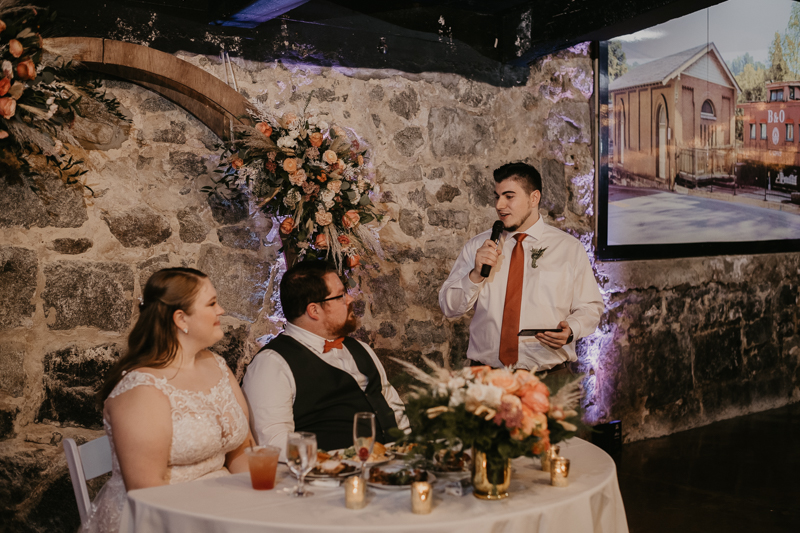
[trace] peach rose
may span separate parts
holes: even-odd
[[[331,165],[335,164],[337,162],[338,158],[337,154],[334,151],[330,150],[326,150],[323,155],[322,158],[325,162]]]
[[[9,137],[9,133],[7,131],[1,130],[0,131],[0,140],[4,139]]]
[[[515,377],[520,386],[516,393],[517,395],[521,396],[530,390],[531,390],[541,381],[534,374],[526,370],[519,370],[514,373]]]
[[[344,129],[336,125],[332,126],[332,130],[335,134],[335,135],[339,137],[343,137],[347,135]]]
[[[295,172],[290,173],[289,177],[290,181],[293,185],[300,186],[306,182],[307,176],[303,169],[300,169]]]
[[[272,129],[270,125],[265,122],[261,122],[256,125],[256,129],[259,131],[264,135],[268,137],[272,134]]]
[[[9,90],[11,86],[11,81],[9,78],[5,77],[0,80],[0,96],[4,96]]]
[[[0,115],[5,119],[9,119],[13,117],[15,113],[16,107],[16,101],[12,98],[0,98]]]
[[[28,59],[18,63],[17,68],[17,74],[20,79],[32,80],[36,78],[36,69],[34,64],[32,60]]]
[[[294,221],[292,217],[287,217],[281,222],[280,227],[280,233],[287,235],[291,233],[294,228]]]
[[[291,174],[297,171],[297,159],[293,158],[286,158],[283,162],[282,166],[285,171]]]
[[[351,244],[350,238],[345,235],[339,235],[337,239],[340,244],[344,246],[347,246]]]
[[[318,211],[315,215],[315,219],[317,223],[321,226],[326,226],[332,223],[332,214],[326,211]]]
[[[529,390],[523,395],[520,397],[524,405],[525,405],[535,412],[540,413],[546,413],[549,409],[549,393],[545,385],[540,382],[537,386]]]
[[[326,249],[328,248],[328,244],[326,236],[323,234],[318,234],[315,240],[314,244],[315,248],[322,250]]]
[[[341,188],[341,181],[339,180],[334,180],[330,182],[329,182],[327,186],[327,189],[337,194],[340,192]]]
[[[487,383],[503,389],[506,394],[512,394],[520,387],[513,373],[505,368],[494,370],[486,376],[485,381]]]
[[[0,32],[4,31],[6,29],[7,25],[1,20],[0,21]]]
[[[230,163],[233,168],[238,170],[240,168],[244,165],[244,161],[240,158],[239,157],[235,157],[231,159]]]
[[[283,115],[282,119],[287,125],[297,120],[298,118],[296,114],[292,112],[288,112]]]
[[[352,256],[348,256],[347,259],[347,266],[350,268],[355,268],[355,267],[360,265],[360,258],[357,254]]]
[[[358,166],[363,166],[364,164],[364,160],[363,156],[359,154],[357,157],[357,160]]]
[[[359,214],[354,210],[349,210],[343,215],[342,219],[342,223],[345,228],[349,229],[354,227],[358,225],[360,218]]]
[[[18,58],[22,55],[24,49],[20,41],[16,39],[11,39],[9,42],[9,51],[13,57]]]
[[[323,141],[323,137],[322,133],[318,132],[313,132],[309,137],[309,141],[312,146],[317,148],[320,147]]]
[[[542,413],[538,413],[534,412],[527,407],[523,399],[522,410],[522,430],[526,435],[539,434],[544,430],[546,431],[547,425],[547,417]]]

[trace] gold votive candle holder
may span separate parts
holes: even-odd
[[[356,510],[364,508],[366,505],[366,481],[357,475],[346,478],[344,482],[345,492],[345,502],[346,508]]]
[[[557,445],[551,445],[549,449],[541,454],[541,467],[542,471],[547,472],[551,472],[551,463],[552,459],[559,456],[560,451],[560,447]]]
[[[432,501],[433,493],[431,484],[427,482],[421,481],[412,483],[411,488],[411,504],[412,512],[416,514],[429,514],[432,510]]]
[[[551,485],[558,487],[566,487],[569,483],[568,479],[570,464],[570,460],[562,457],[558,457],[551,459]]]

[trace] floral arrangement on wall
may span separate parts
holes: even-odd
[[[374,225],[382,219],[382,214],[369,198],[374,187],[367,175],[367,149],[353,132],[327,122],[318,113],[304,112],[299,115],[290,111],[278,117],[257,103],[250,112],[256,126],[237,125],[234,129],[233,139],[226,143],[214,187],[203,187],[208,194],[230,193],[237,194],[250,193],[255,197],[259,209],[280,222],[279,232],[288,264],[301,260],[326,259],[333,262],[340,272],[348,271],[377,256],[383,256]]]
[[[55,15],[29,5],[20,5],[18,0],[0,0],[0,155],[0,166],[5,174],[30,175],[32,162],[38,156],[43,157],[45,162],[55,168],[67,183],[81,185],[79,177],[86,172],[82,161],[74,159],[69,147],[79,145],[71,130],[76,118],[81,117],[91,120],[129,120],[119,112],[119,104],[114,98],[107,98],[96,80],[78,64],[45,49],[41,33],[52,23]]]

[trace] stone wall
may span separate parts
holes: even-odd
[[[22,184],[0,183],[0,466],[0,523],[9,531],[53,531],[74,529],[78,518],[59,441],[66,436],[83,441],[101,435],[101,417],[91,393],[124,346],[143,284],[152,272],[166,266],[191,265],[207,272],[219,291],[226,337],[215,347],[239,377],[264,338],[280,331],[281,317],[275,289],[282,268],[271,220],[252,214],[252,204],[212,201],[199,191],[216,166],[215,138],[203,125],[159,96],[124,82],[105,82],[134,121],[121,142],[116,137],[85,153],[92,170],[87,176],[93,197],[46,180],[37,193]],[[234,69],[240,92],[279,111],[300,111],[305,104],[328,115],[328,121],[350,128],[371,147],[370,159],[379,189],[376,199],[392,216],[379,233],[387,260],[358,274],[361,294],[357,309],[363,323],[355,335],[372,343],[392,376],[397,372],[388,355],[419,363],[423,354],[455,366],[464,362],[470,317],[448,322],[438,309],[437,292],[464,242],[494,222],[492,169],[507,161],[524,160],[537,165],[544,177],[542,213],[547,222],[578,236],[592,255],[594,176],[591,116],[592,70],[585,45],[548,57],[533,66],[527,87],[501,89],[453,75],[313,68],[272,63],[235,62]],[[646,438],[798,399],[798,298],[800,254],[595,264],[609,310],[596,334],[578,343],[582,366],[588,375],[587,419],[591,422],[622,419],[626,440]],[[223,66],[214,58],[184,54],[180,57],[224,79]]]

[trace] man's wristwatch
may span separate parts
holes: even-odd
[[[573,342],[574,338],[574,334],[571,330],[571,332],[566,342],[566,344],[569,344]]]

